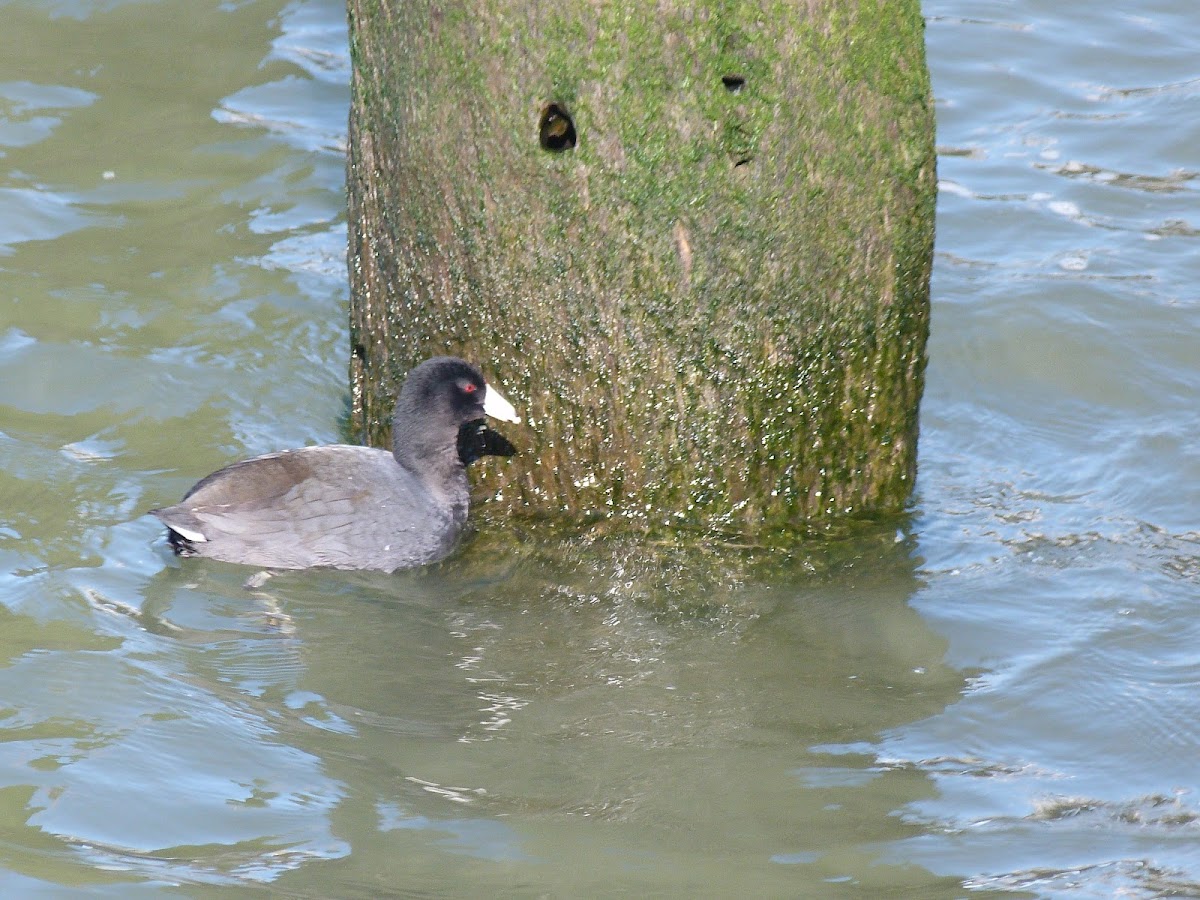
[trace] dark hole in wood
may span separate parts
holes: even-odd
[[[731,93],[737,93],[741,91],[746,82],[745,77],[735,74],[723,75],[721,81],[725,88]]]
[[[576,145],[577,137],[573,121],[566,108],[557,103],[549,103],[543,109],[539,125],[539,141],[542,148],[552,152],[561,152],[572,149]]]

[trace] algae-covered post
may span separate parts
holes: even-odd
[[[485,482],[502,508],[745,530],[903,507],[915,474],[918,405],[923,387],[935,192],[933,121],[918,0],[723,0],[646,4],[511,0],[350,0],[353,82],[348,165],[353,409],[351,427],[371,443],[383,444],[397,379],[422,358],[443,353],[465,356],[504,383],[529,418],[519,460]]]

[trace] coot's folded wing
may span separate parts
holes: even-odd
[[[381,503],[392,506],[420,508],[423,499],[402,480],[389,479],[389,491],[378,491],[380,479],[395,475],[396,463],[386,452],[369,448],[336,445],[274,453],[239,462],[215,472],[196,484],[179,504],[151,512],[188,543],[192,551],[230,561],[281,568],[347,565],[354,553],[401,543],[404,526],[420,517],[390,516],[384,528],[380,517],[370,515],[369,507]],[[419,537],[406,543],[423,544]]]

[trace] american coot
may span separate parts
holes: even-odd
[[[423,362],[410,372],[400,391],[393,419],[393,451],[347,445],[319,446],[274,453],[235,463],[200,480],[177,505],[150,511],[168,527],[168,540],[178,555],[206,557],[275,569],[322,567],[392,571],[437,561],[452,552],[468,518],[469,490],[465,466],[485,455],[512,456],[516,451],[505,438],[484,425],[484,415],[519,424],[513,405],[487,384],[477,368],[458,358],[439,357]]]

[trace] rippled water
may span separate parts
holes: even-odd
[[[1194,110],[1200,91],[1196,56],[1200,19],[1189,3],[1141,2],[1119,9],[1032,2],[963,5],[928,3],[930,56],[938,104],[941,191],[930,385],[922,415],[922,474],[916,523],[925,585],[911,604],[950,643],[946,661],[969,675],[969,688],[944,711],[853,750],[883,766],[920,769],[931,778],[932,797],[905,805],[901,814],[927,832],[888,850],[936,873],[962,875],[967,884],[1026,889],[1038,896],[1200,896],[1200,798],[1196,794],[1200,740],[1197,650],[1200,621],[1200,377],[1196,181],[1200,165]]]
[[[929,52],[938,104],[941,188],[929,385],[922,413],[921,475],[908,522],[801,547],[787,559],[665,548],[654,557],[622,545],[535,547],[496,558],[485,534],[450,564],[393,577],[314,573],[284,577],[252,595],[239,568],[171,558],[145,509],[175,500],[200,475],[246,454],[337,439],[346,401],[343,157],[348,73],[343,10],[337,2],[27,2],[0,4],[0,825],[0,889],[7,895],[275,892],[290,896],[754,895],[819,897],[1200,896],[1200,801],[1197,797],[1200,450],[1196,197],[1199,16],[1182,0],[1108,10],[1076,2],[927,2]]]

